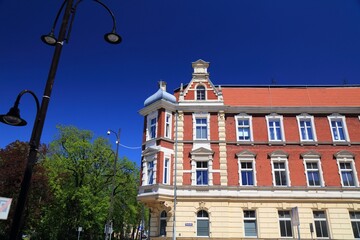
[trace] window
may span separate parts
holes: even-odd
[[[256,175],[255,160],[256,154],[247,150],[245,150],[236,154],[236,155],[238,159],[239,173],[239,185],[244,186],[255,186],[256,184]]]
[[[167,215],[166,211],[162,211],[160,217],[160,236],[166,236],[166,231],[167,219]]]
[[[308,152],[300,154],[303,159],[305,173],[307,181],[307,186],[314,187],[318,187],[323,186],[325,185],[321,168],[321,160],[320,162],[321,155],[318,153],[314,151],[310,151]]]
[[[205,87],[203,85],[199,85],[198,87],[197,85],[196,92],[196,100],[205,100],[206,98],[206,94],[205,96],[206,92]]]
[[[200,161],[196,162],[196,185],[208,185],[208,162],[206,161]]]
[[[237,129],[237,141],[252,141],[252,131],[251,120],[252,120],[251,116],[243,115],[242,115],[235,116],[235,117]]]
[[[282,211],[278,211],[279,221],[280,229],[280,233],[281,237],[291,237],[293,236],[292,229],[291,218],[290,211],[286,211],[280,210]]]
[[[165,116],[165,137],[167,138],[171,138],[171,134],[172,116],[170,113],[166,113]]]
[[[273,115],[266,116],[266,117],[268,128],[268,135],[269,141],[285,141],[284,133],[283,128],[283,118],[282,116],[274,115]]]
[[[209,125],[209,114],[195,113],[193,115],[193,139],[196,140],[209,140],[210,126]]]
[[[150,124],[151,124],[150,129],[150,138],[152,138],[152,139],[156,137],[156,118],[152,118],[154,119],[151,119]]]
[[[270,154],[272,168],[273,180],[273,185],[276,186],[291,186],[290,182],[288,164],[288,154],[282,151],[275,151]]]
[[[351,211],[349,212],[351,223],[351,224],[353,232],[354,238],[359,239],[360,239],[360,212]]]
[[[203,210],[200,210],[197,214],[197,236],[209,236],[209,217],[207,212]]]
[[[346,151],[340,151],[334,155],[337,161],[341,183],[343,187],[352,187],[359,186],[358,182],[357,173],[356,171],[354,159],[355,155],[350,152]]]
[[[142,186],[151,185],[157,183],[157,167],[158,163],[157,156],[159,150],[151,147],[147,147],[142,153],[143,157],[142,162],[142,172],[141,170],[142,175],[141,180],[142,178]]]
[[[307,162],[305,163],[306,169],[306,174],[307,178],[308,186],[321,186],[321,182],[319,169],[318,162]]]
[[[287,176],[285,162],[274,162],[273,165],[273,169],[275,180],[275,186],[287,186]]]
[[[297,116],[297,118],[299,129],[300,137],[301,141],[307,141],[309,142],[316,141],[316,135],[314,121],[314,117],[306,114],[302,114],[302,115]]]
[[[331,130],[333,142],[341,142],[350,141],[348,136],[346,124],[345,120],[345,116],[341,116],[336,114],[332,114],[334,115],[328,116],[328,118]]]
[[[205,118],[200,118],[196,119],[196,139],[207,139],[207,119]]]
[[[191,185],[195,186],[198,185],[198,186],[205,185],[209,186],[213,185],[213,170],[212,166],[213,162],[213,158],[214,152],[208,148],[203,147],[199,147],[195,149],[194,149],[190,152],[191,158]]]
[[[164,162],[163,180],[163,184],[169,184],[169,178],[170,172],[169,174],[170,166],[169,168],[170,160],[168,157],[165,157]]]
[[[148,162],[147,163],[147,168],[148,184],[150,185],[154,183],[154,161],[150,161]]]
[[[352,166],[351,162],[339,162],[339,166],[341,177],[342,185],[345,186],[355,186],[355,182],[354,179]]]
[[[248,185],[253,186],[254,184],[254,176],[253,163],[251,162],[241,162],[241,185],[244,186]]]
[[[327,223],[327,221],[325,211],[313,211],[314,223],[315,227],[316,237],[321,238],[329,238]]]
[[[257,237],[257,227],[255,211],[253,210],[244,210],[244,229],[245,237]]]
[[[147,130],[146,136],[147,140],[149,140],[153,139],[157,137],[157,111],[155,111],[151,113],[147,116],[147,127],[146,132]]]

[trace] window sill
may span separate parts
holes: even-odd
[[[351,146],[351,143],[348,141],[333,141],[333,146]]]
[[[286,143],[285,141],[269,141],[268,144],[269,146],[274,145],[284,145],[285,147]]]

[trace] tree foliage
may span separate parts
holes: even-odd
[[[139,170],[135,163],[130,161],[125,157],[121,159],[115,159],[115,155],[108,140],[104,138],[94,138],[93,133],[87,130],[81,130],[72,126],[58,126],[58,134],[48,147],[43,146],[39,152],[39,160],[34,168],[32,184],[25,213],[26,223],[22,232],[35,240],[39,239],[77,239],[78,227],[82,227],[81,239],[104,239],[104,225],[110,217],[113,221],[114,232],[113,239],[126,239],[135,237],[134,233],[141,221],[143,208],[136,199],[139,180]],[[0,239],[5,239],[8,235],[12,217],[19,191],[29,149],[29,144],[21,142],[15,142],[0,150],[0,196],[13,198],[13,202],[8,221],[0,221]],[[113,214],[109,217],[111,197],[113,195]],[[114,166],[116,166],[116,173],[114,176]]]
[[[0,149],[0,196],[13,199],[8,218],[6,221],[0,221],[0,239],[6,239],[10,231],[11,221],[13,217],[17,202],[18,195],[20,191],[21,184],[26,164],[29,151],[29,145],[25,142],[16,141],[11,143],[3,149]],[[51,196],[49,192],[48,180],[45,169],[40,162],[33,168],[32,183],[24,215],[25,222],[24,229],[26,229],[23,233],[30,233],[39,227],[40,222],[38,221],[41,216],[41,209],[51,201]],[[42,145],[39,150],[39,157],[40,161],[46,153],[46,149],[45,145]]]
[[[78,226],[85,230],[81,234],[84,239],[104,239],[104,227],[109,215],[110,200],[114,188],[114,200],[113,215],[114,229],[117,236],[126,237],[126,230],[138,221],[132,219],[137,217],[140,208],[136,200],[138,181],[138,169],[134,163],[126,159],[116,159],[108,140],[103,138],[94,138],[92,132],[85,130],[81,130],[71,126],[59,126],[59,135],[50,145],[48,154],[44,165],[48,172],[49,182],[54,199],[51,206],[44,208],[45,214],[42,220],[42,227],[38,232],[38,239],[76,239]],[[116,162],[116,174],[114,180],[114,166]]]

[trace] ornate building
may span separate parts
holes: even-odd
[[[360,86],[216,86],[210,80],[208,71],[209,63],[199,59],[192,64],[194,71],[190,82],[176,90],[173,95],[167,92],[165,83],[161,81],[159,90],[145,101],[140,113],[144,118],[144,125],[141,176],[138,199],[151,209],[150,234],[151,239],[163,237],[183,239],[206,237],[220,239],[234,238],[241,239],[253,238],[262,239],[296,238],[307,239],[360,239],[360,195],[359,180],[360,162]]]

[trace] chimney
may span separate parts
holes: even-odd
[[[159,87],[161,90],[166,92],[166,82],[161,80],[157,83],[159,83]]]

